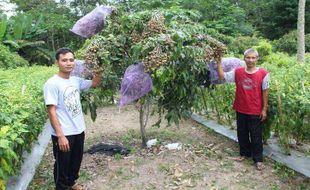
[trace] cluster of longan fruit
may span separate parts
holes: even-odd
[[[153,50],[149,52],[147,57],[143,60],[144,68],[145,72],[149,72],[154,70],[158,68],[163,65],[167,64],[169,60],[169,54],[167,53],[162,52],[161,48],[160,46],[156,46]]]
[[[89,45],[86,50],[84,58],[85,62],[86,68],[92,72],[99,72],[103,70],[104,70],[103,65],[101,65],[100,61],[100,57],[98,55],[99,50],[103,47],[102,46],[99,41],[95,41]]]
[[[163,33],[166,31],[165,24],[165,20],[164,16],[159,13],[155,13],[151,19],[147,24],[147,25],[144,29],[142,33],[142,37],[143,39],[148,37],[154,34],[158,34]]]

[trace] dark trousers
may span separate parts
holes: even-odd
[[[59,150],[58,142],[58,138],[54,136],[52,136],[53,148],[53,152],[55,160],[54,167],[54,179],[56,186],[56,190],[66,190],[73,186],[76,180],[78,179],[79,175],[80,166],[82,161],[84,144],[85,135],[84,131],[83,133],[76,135],[66,136],[69,142],[70,150],[69,152],[64,152]]]
[[[250,115],[237,112],[237,133],[240,151],[240,156],[251,157],[251,155],[255,163],[258,162],[262,162],[263,160],[263,150],[262,133],[262,129],[261,122],[262,124],[260,117],[256,115]]]

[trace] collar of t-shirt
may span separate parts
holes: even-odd
[[[257,66],[255,70],[251,72],[247,71],[246,67],[245,66],[245,72],[249,74],[253,74],[257,72],[259,69]]]

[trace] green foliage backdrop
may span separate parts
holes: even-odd
[[[2,185],[5,183],[9,176],[13,176],[17,174],[21,163],[22,163],[22,152],[30,150],[32,143],[36,141],[38,135],[42,130],[47,118],[47,116],[44,105],[42,91],[44,82],[56,72],[55,67],[49,67],[51,68],[35,66],[36,67],[22,67],[17,69],[7,70],[0,70],[0,90],[1,88],[0,97],[1,98],[0,105],[0,150],[0,189],[4,189]]]

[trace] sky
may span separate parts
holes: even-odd
[[[9,4],[7,0],[0,0],[0,7],[3,12],[9,17],[14,15],[15,14],[15,10],[16,6],[15,4],[10,3]]]
[[[8,2],[10,1],[8,0],[0,0],[0,11],[1,9],[4,13],[5,14],[9,17],[10,17],[16,14],[15,9],[16,9],[16,5]],[[73,0],[66,0],[67,6],[68,4],[69,3]],[[55,0],[55,2],[59,2],[61,0]]]
[[[0,9],[3,10],[4,13],[9,17],[10,17],[16,14],[15,12],[16,6],[15,4],[9,3],[9,0],[0,0]],[[67,5],[73,0],[66,0]],[[61,0],[55,0],[55,2],[59,2]]]

